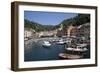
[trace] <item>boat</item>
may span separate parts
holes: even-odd
[[[58,41],[57,44],[65,44],[65,43],[62,39]]]
[[[72,51],[83,52],[87,51],[89,49],[85,48],[81,49],[82,48],[74,48],[68,47],[70,48],[64,48],[67,50]]]
[[[88,50],[86,47],[88,45],[84,44],[78,44],[76,48],[72,48],[72,47],[65,48],[66,50],[79,52],[84,52]]]
[[[42,45],[45,47],[50,47],[51,46],[50,42],[46,41],[45,42],[44,40]]]
[[[68,54],[64,53],[60,53],[59,56],[61,59],[79,59],[83,57],[79,55]]]

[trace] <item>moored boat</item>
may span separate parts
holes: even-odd
[[[44,40],[42,45],[45,47],[50,47],[51,46],[50,42],[46,41],[45,42]]]
[[[57,44],[65,44],[65,43],[62,39],[58,41]]]
[[[88,45],[84,44],[77,44],[76,48],[71,48],[73,47],[64,48],[67,50],[71,51],[84,52],[88,50],[86,47]]]
[[[68,54],[64,53],[60,53],[59,56],[61,59],[79,59],[83,57],[79,55]]]

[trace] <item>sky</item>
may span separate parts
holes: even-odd
[[[39,23],[43,25],[56,25],[60,23],[65,19],[73,18],[73,17],[77,16],[77,13],[68,13],[54,12],[47,12],[33,11],[24,11],[24,19],[29,19],[27,20],[33,21]]]

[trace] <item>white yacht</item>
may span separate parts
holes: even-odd
[[[65,43],[62,39],[58,41],[57,44],[64,44]]]
[[[45,47],[50,47],[51,46],[50,42],[46,41],[45,42],[44,40],[42,45]]]

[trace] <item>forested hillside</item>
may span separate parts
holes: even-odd
[[[78,26],[88,22],[90,22],[90,15],[88,14],[78,14],[76,17],[68,19],[63,20],[62,22],[55,26],[53,25],[46,25],[40,24],[36,22],[27,20],[28,19],[24,19],[25,27],[26,28],[31,28],[38,32],[39,31],[45,31],[54,30],[61,27],[61,23],[64,27],[70,26],[68,25]]]

